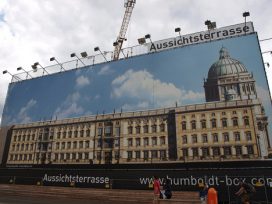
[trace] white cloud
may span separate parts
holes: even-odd
[[[163,82],[157,79],[154,79],[153,75],[145,70],[137,71],[129,70],[122,75],[116,78],[112,81],[113,89],[111,95],[112,98],[123,98],[132,99],[133,106],[139,108],[145,108],[152,105],[154,107],[163,107],[174,106],[176,102],[183,103],[181,102],[186,100],[197,101],[205,96],[203,93],[196,93],[191,90],[182,90],[178,88],[172,83]],[[132,104],[125,104],[124,106],[127,108],[132,106]]]
[[[79,107],[78,102],[81,97],[81,95],[77,92],[76,92],[67,96],[66,100],[55,110],[54,115],[55,116],[59,119],[67,118],[70,117],[74,117],[79,115],[83,113],[84,111],[84,110],[80,105]]]
[[[106,65],[105,67],[104,65],[98,73],[98,75],[108,75],[113,73],[113,70],[110,69],[109,65]]]
[[[21,108],[17,116],[12,123],[14,122],[15,123],[27,123],[32,121],[31,118],[31,116],[29,116],[29,112],[37,103],[37,101],[33,99],[31,99],[25,106]]]
[[[76,83],[76,87],[81,88],[86,86],[90,84],[90,82],[88,78],[83,76],[79,76],[78,78],[77,76]]]

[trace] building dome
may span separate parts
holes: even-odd
[[[217,78],[221,76],[237,74],[242,73],[247,73],[247,70],[243,64],[237,60],[231,58],[226,48],[222,47],[220,50],[220,55],[219,60],[212,65],[209,70],[208,74],[208,78]]]

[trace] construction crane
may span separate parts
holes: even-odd
[[[113,60],[117,60],[119,59],[119,55],[122,48],[123,43],[126,39],[125,37],[126,33],[129,23],[136,0],[125,0],[124,7],[126,8],[122,23],[120,31],[116,41],[113,44],[115,48],[114,51]]]

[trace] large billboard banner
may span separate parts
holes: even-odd
[[[107,113],[154,109],[204,103],[215,101],[229,100],[228,96],[241,99],[251,99],[258,98],[261,102],[267,116],[272,115],[270,94],[256,32],[246,35],[184,46],[159,52],[155,52],[108,63],[104,63],[32,79],[10,84],[7,96],[2,119],[2,126],[47,120],[86,116]],[[216,77],[221,78],[230,74],[234,74],[250,79],[249,87],[229,87],[223,99],[219,95],[214,97],[206,90]],[[271,126],[272,122],[268,116],[269,133],[272,137]],[[247,94],[240,94],[250,89]],[[236,64],[233,68],[231,63]]]

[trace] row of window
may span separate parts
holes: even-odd
[[[214,117],[217,115],[213,112],[209,114],[202,113],[201,116],[203,118],[207,117],[206,116],[206,115],[210,115],[210,116]],[[196,114],[193,114],[189,115],[182,115],[182,119],[187,119],[185,118],[190,116],[190,118],[196,118]],[[232,111],[232,115],[236,115],[238,113],[235,111],[236,110]],[[245,109],[244,111],[243,109],[243,113],[246,114],[249,112]],[[226,112],[223,111],[221,114],[222,116],[226,115]]]
[[[243,155],[242,148],[242,146],[234,146],[235,150],[235,152],[232,152],[232,148],[230,146],[226,146],[224,147],[223,148],[223,154],[221,154],[220,149],[220,147],[209,147],[195,148],[191,148],[193,157],[202,156],[209,156],[211,155],[211,151],[213,156],[218,156],[222,155],[227,156],[236,155],[238,156]],[[254,150],[252,145],[247,145],[249,146],[246,146],[248,155],[252,155],[254,154]],[[188,157],[189,155],[189,148],[183,148],[182,151],[182,156],[184,157]],[[200,150],[202,150],[202,154],[200,156]]]
[[[127,151],[127,158],[128,160],[135,159],[146,159],[146,160],[150,158],[154,159],[158,158],[162,159],[166,159],[167,158],[166,151],[167,150],[145,150],[143,151]]]
[[[128,143],[129,148],[130,147],[137,146],[141,146],[141,145],[145,146],[149,146],[150,142],[150,138],[146,137],[142,138],[131,138],[127,139]],[[159,145],[165,145],[166,143],[166,137],[164,136],[160,136],[162,137],[152,137],[151,140],[151,144],[152,146]]]
[[[200,139],[199,141],[199,137],[195,134],[191,135],[191,143],[199,143],[197,142],[207,143],[209,142],[208,135],[206,134],[202,134]],[[241,141],[241,137],[240,132],[234,132],[233,136],[234,136],[233,140],[237,142],[240,141]],[[229,142],[230,140],[230,136],[228,132],[222,134],[223,136],[223,141],[225,142]],[[218,133],[213,133],[212,136],[212,142],[216,143],[219,142]],[[247,141],[252,141],[252,136],[250,131],[246,131],[248,132],[245,132],[246,140]],[[184,135],[182,137],[182,143],[184,144],[188,144],[188,137],[190,136]]]
[[[227,118],[222,118],[221,121],[222,127],[225,128],[230,126],[230,124],[228,124],[228,122]],[[239,126],[238,122],[238,118],[237,117],[233,117],[235,118],[232,118],[232,127],[237,127]],[[210,120],[211,124],[210,125],[211,128],[217,128],[217,120],[214,118]],[[206,129],[207,127],[207,120],[204,120],[204,119],[200,121],[200,126],[202,129]],[[197,128],[197,121],[195,120],[193,120],[190,122],[191,126],[190,126],[192,130],[198,129]],[[189,128],[188,123],[185,121],[181,122],[182,130],[185,130]],[[245,126],[249,126],[250,125],[249,120],[249,116],[248,118],[247,116],[243,118],[244,124]]]
[[[155,124],[151,126],[151,128],[150,130],[150,126],[146,125],[142,126],[139,125],[135,127],[135,132],[133,132],[134,127],[133,126],[129,126],[128,129],[128,134],[133,134],[150,133],[165,132],[165,124],[163,123],[158,126],[156,125]]]

